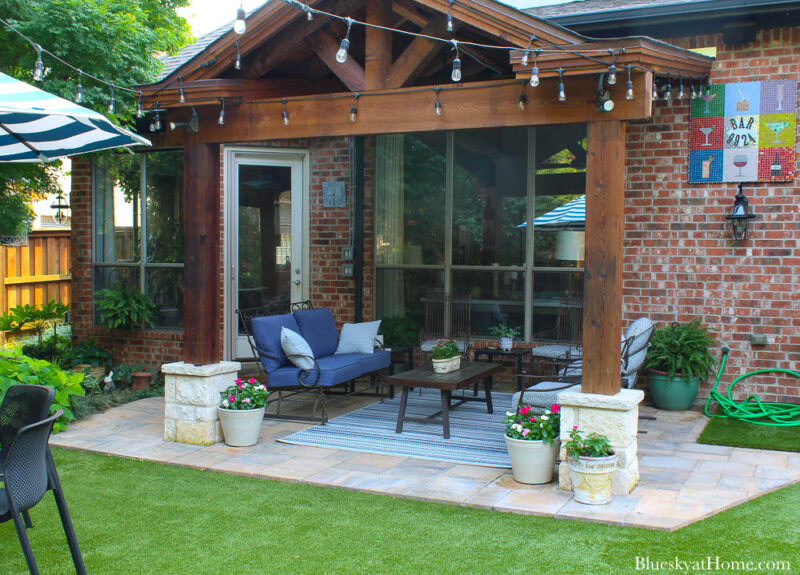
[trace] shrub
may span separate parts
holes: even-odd
[[[666,372],[668,377],[673,377],[676,373],[683,377],[706,376],[710,368],[714,365],[715,361],[709,350],[713,342],[708,333],[706,328],[701,328],[699,318],[688,323],[682,324],[675,323],[657,329],[653,334],[646,358],[645,369]]]
[[[156,307],[152,300],[145,294],[133,289],[129,289],[120,284],[113,288],[101,290],[97,293],[98,298],[97,303],[100,314],[99,320],[102,325],[110,329],[136,329],[153,326],[155,321]]]
[[[73,396],[84,396],[84,390],[81,384],[84,377],[83,373],[73,373],[64,371],[56,365],[46,361],[30,358],[17,351],[0,351],[0,399],[11,385],[22,384],[35,384],[44,385],[54,388],[55,394],[50,412],[53,413],[59,409],[63,410],[63,415],[54,423],[54,432],[57,433],[67,428],[70,421],[75,419],[70,403]]]
[[[411,318],[400,316],[382,318],[378,334],[384,335],[384,344],[386,347],[399,346],[417,347],[420,342],[420,324]]]
[[[107,367],[110,364],[111,358],[110,354],[101,348],[92,340],[84,340],[70,347],[65,353],[62,361],[64,366],[72,366],[82,364],[89,364],[93,366],[103,366]]]

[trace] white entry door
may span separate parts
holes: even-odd
[[[252,354],[235,310],[258,308],[272,303],[288,310],[289,303],[307,299],[306,270],[307,258],[304,249],[306,178],[306,153],[237,148],[227,148],[225,157],[227,210],[226,227],[226,299],[228,343],[226,355],[232,359],[252,359]]]

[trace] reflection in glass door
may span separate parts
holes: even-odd
[[[273,308],[277,311],[288,309],[289,302],[303,300],[302,203],[303,162],[267,153],[235,152],[228,168],[233,172],[229,181],[230,188],[229,247],[228,253],[230,280],[228,293],[229,325],[237,327],[232,336],[232,358],[249,358],[251,353],[235,310],[251,310],[259,308]]]

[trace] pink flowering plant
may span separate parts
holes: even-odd
[[[461,352],[458,343],[452,339],[437,339],[431,351],[433,359],[441,360],[442,359],[448,359],[454,357],[459,356]]]
[[[220,392],[221,400],[220,407],[224,409],[237,410],[247,410],[265,407],[269,393],[265,385],[259,383],[253,378],[248,379],[247,381],[237,378],[233,385],[229,386],[225,391]]]
[[[560,436],[560,408],[558,404],[553,404],[549,409],[545,409],[543,413],[534,413],[529,405],[521,405],[516,412],[507,412],[504,422],[506,426],[506,435],[512,439],[525,440],[542,440],[547,443],[551,443]]]

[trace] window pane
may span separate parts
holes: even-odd
[[[472,296],[471,313],[471,334],[488,336],[490,327],[504,323],[512,327],[518,327],[522,335],[524,324],[524,281],[525,273],[521,271],[461,271],[453,271],[452,282],[454,286],[453,292],[457,294],[467,294]]]
[[[141,229],[140,198],[141,156],[129,154],[120,154],[107,157],[95,163],[94,178],[94,226],[95,230],[94,247],[94,256],[96,262],[139,262]]]
[[[444,288],[444,281],[443,271],[437,270],[404,270],[380,268],[376,270],[376,280],[377,294],[376,309],[378,318],[397,316],[403,316],[414,319],[423,325],[425,317],[425,298],[429,289]]]
[[[585,218],[580,215],[582,201],[585,197],[586,159],[586,126],[582,125],[557,126],[537,128],[536,145],[535,215],[534,250],[534,265],[552,267],[583,267]],[[573,201],[570,209],[561,213],[553,211]]]
[[[399,264],[414,265],[427,264],[440,265],[444,263],[444,242],[447,139],[445,132],[436,133],[387,135],[376,138],[376,204],[377,264]]]
[[[139,289],[139,267],[117,267],[95,266],[93,273],[94,294],[101,290],[109,288],[113,288],[121,284],[130,289]],[[99,313],[95,304],[95,324],[99,326]]]
[[[146,273],[146,293],[152,298],[158,310],[156,322],[156,328],[179,328],[183,326],[183,268],[147,268]]]
[[[455,133],[453,200],[453,263],[457,265],[523,265],[525,260],[525,222],[527,207],[527,128],[507,128],[502,129],[465,131]]]
[[[563,296],[571,296],[582,301],[583,295],[583,272],[557,271],[533,271],[533,304],[532,331],[533,337],[542,336],[543,332],[554,329],[558,320],[559,310]]]
[[[147,232],[146,254],[148,262],[169,263],[183,263],[183,151],[171,151],[148,154],[146,158],[146,173],[147,189],[146,202],[147,218],[146,222]]]

